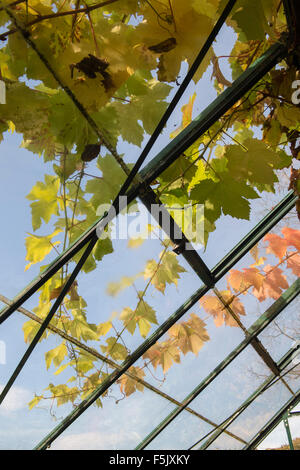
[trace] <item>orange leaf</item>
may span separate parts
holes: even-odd
[[[287,268],[291,269],[293,273],[297,276],[300,276],[300,254],[295,252],[287,261]]]
[[[236,292],[243,291],[253,286],[257,289],[260,289],[264,279],[264,277],[257,268],[253,267],[251,268],[243,268],[243,272],[236,270],[231,270],[227,279],[228,282]],[[246,290],[245,293],[246,295]]]
[[[137,390],[141,391],[141,393],[144,389],[144,385],[140,383],[132,378],[124,374],[121,378],[117,381],[120,385],[121,392],[128,396],[135,392]],[[130,367],[129,372],[141,379],[145,376],[143,369],[135,367],[131,366],[133,367]]]
[[[266,276],[264,278],[264,282],[259,290],[255,289],[253,290],[253,294],[257,297],[260,302],[268,298],[278,299],[282,293],[283,290],[289,287],[286,278],[286,276],[282,274],[284,272],[279,268],[268,265],[264,267],[264,271],[266,272]]]
[[[268,234],[264,237],[264,241],[265,241],[269,242],[269,246],[266,248],[267,253],[271,253],[278,257],[280,259],[282,259],[286,254],[287,247],[288,245],[286,239],[281,237],[276,234]]]
[[[297,230],[286,227],[285,227],[281,230],[284,235],[285,238],[288,246],[294,246],[299,252],[300,250],[300,230]]]
[[[214,317],[214,322],[217,327],[222,326],[225,322],[225,325],[230,326],[237,327],[238,325],[235,320],[229,312],[224,306],[219,299],[215,296],[206,295],[199,300],[200,304],[204,309],[208,313]],[[233,295],[231,291],[227,290],[219,292],[226,303],[233,311],[237,316],[245,315],[244,307],[240,300]]]

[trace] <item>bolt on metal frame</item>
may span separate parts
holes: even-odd
[[[156,130],[126,180],[112,205],[118,214],[120,210],[118,197],[124,194],[128,196],[128,204],[139,197],[147,208],[157,198],[150,186],[151,182],[167,168],[204,133],[269,71],[288,54],[289,36],[283,36],[280,42],[273,45],[257,60],[228,88],[220,95],[152,160],[142,171],[138,171],[194,74],[236,2],[231,0],[227,4],[221,16],[190,70],[183,84],[158,125]],[[295,204],[296,198],[291,191],[252,231],[210,271],[195,250],[184,249],[182,254],[204,283],[197,291],[146,340],[98,387],[84,400],[47,436],[38,444],[37,449],[45,449],[100,396],[143,355],[149,348],[205,294],[228,272],[230,268],[276,224]],[[50,327],[49,323],[98,239],[95,231],[102,221],[102,229],[111,217],[110,211],[98,220],[45,270],[35,279],[0,312],[0,324],[4,321],[30,297],[67,262],[80,250],[87,246],[80,260],[49,313],[36,336],[30,345],[0,396],[0,402],[3,400],[46,328]],[[261,323],[253,329],[244,331],[246,336],[240,351],[236,355],[249,343],[253,345],[272,371],[272,377],[280,376],[282,369],[281,364],[276,364],[266,351],[259,345],[257,337]],[[295,283],[275,303],[271,314],[266,312],[265,316],[271,315],[276,316],[299,292],[299,283]],[[168,234],[174,242],[183,238],[191,246],[169,214],[172,231]],[[11,12],[6,7],[6,10],[29,45],[38,53],[37,48],[16,22]],[[189,403],[189,396],[176,408],[182,411]],[[226,432],[226,428],[221,427],[219,432]],[[83,111],[83,116],[88,120]]]

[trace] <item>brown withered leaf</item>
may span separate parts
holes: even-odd
[[[168,52],[176,47],[177,43],[176,39],[173,37],[171,37],[155,45],[148,47],[149,50],[155,53],[159,54]]]
[[[106,92],[113,87],[113,82],[111,76],[107,70],[109,63],[104,59],[100,59],[91,54],[87,55],[89,56],[83,58],[82,60],[75,64],[71,65],[71,72],[75,68],[84,73],[88,78],[93,79],[97,78],[97,72],[102,76],[102,80],[101,80]]]
[[[106,60],[100,59],[91,54],[90,54],[86,57],[85,57],[79,62],[74,65],[74,67],[83,72],[87,77],[92,78],[96,78],[96,74],[105,72],[109,64]]]
[[[96,158],[99,154],[101,146],[101,144],[87,144],[84,149],[81,155],[81,160],[85,162],[89,162]]]

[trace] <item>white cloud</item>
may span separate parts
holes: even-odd
[[[87,433],[73,434],[67,436],[63,436],[53,443],[50,449],[61,450],[91,450],[95,449],[99,450],[112,449],[125,449],[132,448],[132,444],[136,443],[138,435],[134,432],[130,433],[115,432],[111,433],[91,432],[85,432]]]
[[[28,390],[21,387],[12,387],[8,394],[1,405],[0,409],[0,413],[3,412],[7,413],[16,411],[21,409],[27,407],[28,403],[32,398],[32,393]],[[0,383],[0,391],[2,391],[4,387]]]

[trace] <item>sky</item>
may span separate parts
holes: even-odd
[[[7,132],[0,146],[1,181],[0,188],[1,211],[0,280],[0,293],[11,299],[39,273],[39,265],[34,265],[24,272],[26,254],[24,242],[27,233],[32,233],[29,201],[25,198],[37,180],[43,180],[43,174],[51,172],[51,165],[44,163],[42,159],[21,148],[21,136]],[[103,408],[90,407],[53,445],[53,449],[99,449],[134,448],[175,406],[146,389],[143,393],[138,392],[115,404],[121,398],[118,387],[114,385],[108,397],[103,400]],[[57,377],[53,373],[55,368],[45,369],[44,353],[59,344],[59,340],[53,335],[38,345],[0,410],[0,449],[31,448],[72,409],[69,405],[52,410],[49,402],[44,402],[32,410],[28,411],[28,403],[35,393],[39,394],[50,382],[57,383],[68,377],[67,373]],[[88,302],[88,319],[97,323],[107,320],[112,312],[121,310],[125,305],[134,305],[131,289],[123,291],[116,299],[106,294],[106,284],[123,275],[132,275],[143,269],[146,261],[152,258],[157,259],[162,247],[157,240],[148,241],[136,251],[127,249],[127,240],[116,240],[114,244],[114,253],[105,257],[96,270],[88,275],[80,274],[78,278],[81,293]],[[193,402],[194,409],[217,423],[225,418],[254,391],[269,372],[252,349],[247,348],[220,377]],[[243,338],[241,330],[233,328],[215,328],[212,319],[207,319],[207,330],[211,339],[203,348],[197,357],[189,353],[180,363],[171,368],[165,382],[159,370],[153,378],[149,373],[146,380],[181,401]],[[264,204],[254,203],[250,221],[243,221],[224,216],[218,221],[216,231],[212,234],[206,250],[199,252],[210,269],[244,236],[271,207],[283,197],[283,190],[265,199]],[[180,255],[180,263],[186,270],[177,287],[173,285],[169,287],[165,296],[153,290],[150,298],[151,304],[157,311],[159,323],[164,322],[202,283]],[[188,448],[198,436],[211,430],[211,426],[185,411],[153,442],[153,448],[167,448],[172,442],[172,448]],[[5,344],[6,364],[0,364],[0,385],[5,384],[25,349],[22,328],[24,317],[16,311],[1,327],[0,340]],[[194,108],[194,117],[202,111],[216,96],[208,70],[196,87],[193,83],[185,93],[167,127],[150,154],[148,161],[169,141],[169,133],[181,123],[181,107],[196,90],[197,96]],[[287,400],[286,389],[278,386],[278,393],[261,404],[251,407],[232,431],[237,433],[252,432],[271,417],[277,406]],[[232,33],[224,28],[215,47],[216,55],[225,55],[229,53],[234,39]],[[247,328],[269,304],[260,305],[249,296],[245,301],[248,316],[244,319]],[[133,160],[138,156],[140,149],[122,142],[119,150]],[[132,352],[141,343],[142,338],[126,334],[126,343]],[[268,446],[279,445],[284,437],[278,428],[269,438]],[[238,446],[238,441],[223,437],[215,442],[215,447]],[[280,344],[280,353],[284,354],[290,347],[290,343],[282,337],[274,349],[274,355]],[[297,307],[293,303],[287,321],[292,322],[297,315]],[[23,305],[30,310],[36,305],[37,299],[37,294]],[[295,434],[300,435],[300,424],[293,424]],[[238,266],[250,262],[250,256],[245,256]],[[49,233],[49,227],[41,228],[40,234]],[[54,258],[52,254],[46,258],[45,263]],[[200,312],[198,304],[191,311]],[[224,65],[224,74],[228,73],[228,68]],[[183,319],[187,319],[192,312],[188,312]],[[224,288],[223,280],[217,287]]]

